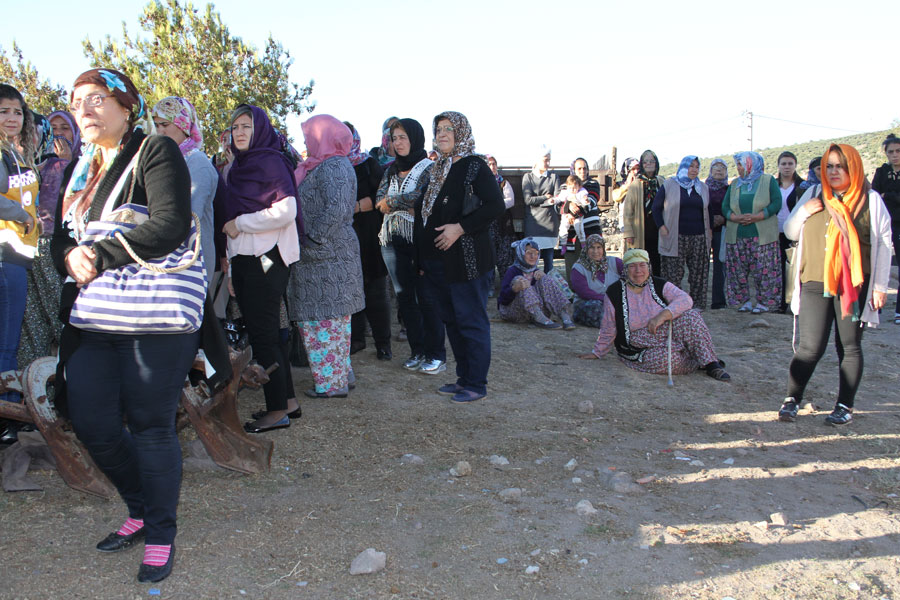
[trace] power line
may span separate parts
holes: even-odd
[[[853,133],[863,133],[858,130],[854,130],[821,125],[819,125],[778,118],[761,115],[757,113],[752,113],[755,117],[801,125],[819,128],[828,129]]]
[[[705,123],[681,129],[659,134],[655,133],[651,135],[644,136],[642,139],[646,139],[647,137],[662,138],[690,131],[708,128],[741,118],[739,114],[738,116],[733,116],[717,121],[709,123]],[[635,139],[617,142],[620,145],[626,145],[637,140]]]

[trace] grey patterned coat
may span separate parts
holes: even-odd
[[[353,211],[356,198],[357,179],[350,161],[345,157],[330,157],[309,172],[299,188],[299,195],[306,236],[303,243],[300,260],[292,265],[287,292],[290,318],[295,321],[322,320],[350,315],[364,308],[361,265],[358,240],[352,227]]]

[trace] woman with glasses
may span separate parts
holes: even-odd
[[[99,552],[119,552],[144,539],[144,557],[138,572],[138,581],[159,581],[170,575],[175,557],[176,513],[181,481],[182,455],[174,422],[184,382],[198,349],[199,332],[155,334],[102,333],[66,325],[61,336],[57,377],[57,404],[64,390],[74,431],[102,471],[107,475],[128,507],[128,517],[122,526],[97,544]],[[178,248],[188,236],[192,220],[190,208],[190,174],[177,145],[167,137],[153,135],[146,104],[127,76],[112,69],[91,69],[75,79],[70,104],[85,142],[81,157],[69,172],[57,210],[51,252],[59,272],[68,276],[62,292],[61,310],[67,317],[81,287],[93,282],[101,272],[135,263],[120,240],[107,237],[88,246],[79,243],[89,222],[103,219],[103,214],[127,202],[149,207],[149,219],[123,235],[134,253],[147,260],[164,256]]]
[[[495,266],[489,231],[490,224],[504,209],[502,194],[487,164],[475,151],[475,143],[467,117],[458,112],[449,111],[438,114],[433,120],[434,146],[440,155],[433,167],[428,189],[416,206],[416,247],[419,259],[419,268],[423,271],[425,294],[436,308],[446,330],[456,362],[457,381],[440,387],[438,393],[452,396],[453,402],[469,402],[484,398],[491,358],[490,324],[486,309],[487,295]]]
[[[730,377],[716,355],[709,330],[698,311],[692,309],[691,297],[673,284],[659,277],[652,277],[648,253],[641,249],[630,249],[624,254],[625,275],[623,280],[617,281],[607,288],[598,338],[591,353],[579,355],[581,359],[599,359],[614,349],[624,364],[630,368],[644,373],[665,374],[671,369],[671,374],[687,374],[703,368],[708,376],[719,381],[730,381]]]
[[[828,424],[839,425],[851,422],[855,398],[863,373],[861,341],[865,325],[875,327],[879,322],[879,310],[885,305],[891,266],[891,227],[890,216],[878,192],[869,187],[859,153],[852,146],[833,143],[822,157],[823,173],[821,185],[807,191],[795,207],[785,225],[785,236],[797,242],[795,261],[797,265],[791,308],[797,319],[795,349],[789,369],[788,391],[778,414],[780,421],[794,421],[798,414],[807,384],[824,353],[833,327],[839,366],[838,396],[833,411],[825,418]]]

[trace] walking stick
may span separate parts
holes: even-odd
[[[668,344],[667,343],[668,355],[668,386],[674,386],[674,383],[672,377],[672,321],[669,321]]]

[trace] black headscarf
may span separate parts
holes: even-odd
[[[399,124],[406,133],[409,139],[410,145],[409,155],[403,156],[396,154],[394,162],[389,167],[392,173],[409,171],[419,162],[428,156],[425,147],[425,138],[424,129],[418,121],[409,118],[399,119]]]

